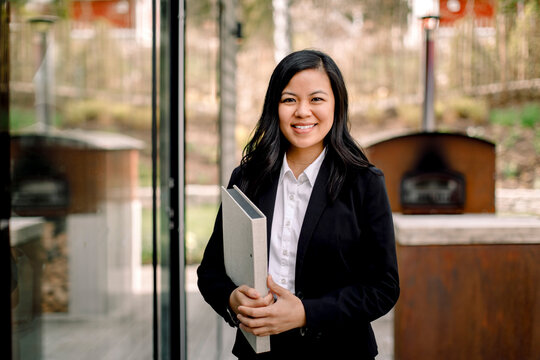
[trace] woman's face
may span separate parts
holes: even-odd
[[[278,110],[281,131],[290,144],[290,150],[312,151],[320,153],[324,146],[324,139],[333,125],[335,100],[329,78],[324,70],[314,69],[308,69],[296,73],[285,87],[282,92]]]

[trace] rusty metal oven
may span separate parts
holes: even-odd
[[[396,212],[420,214],[479,213],[495,213],[495,145],[488,141],[456,133],[420,132],[391,138],[366,147],[368,158],[385,173],[386,184],[392,210]]]

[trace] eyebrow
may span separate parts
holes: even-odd
[[[321,93],[327,95],[328,95],[328,93],[322,90],[316,90],[309,94],[308,95],[310,96]],[[284,95],[289,95],[296,96],[298,95],[294,93],[289,91],[285,91],[282,93],[282,97]]]

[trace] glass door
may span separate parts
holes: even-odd
[[[3,254],[9,254],[10,273],[11,359],[152,359],[155,348],[155,270],[153,220],[155,212],[152,146],[153,103],[155,78],[152,70],[154,37],[152,1],[119,0],[103,1],[2,1],[2,65],[1,175],[2,211],[1,227]]]

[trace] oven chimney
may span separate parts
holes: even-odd
[[[435,84],[434,77],[434,32],[438,26],[439,18],[440,17],[431,15],[422,17],[422,25],[424,32],[424,38],[425,42],[424,47],[424,95],[423,102],[422,125],[422,130],[426,132],[435,132],[434,97]]]

